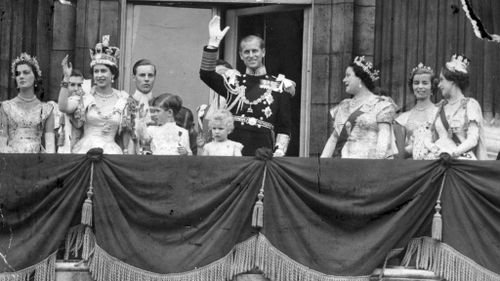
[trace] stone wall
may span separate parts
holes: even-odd
[[[373,59],[374,51],[375,0],[314,0],[314,14],[312,70],[310,146],[310,156],[318,156],[331,132],[331,121],[329,115],[329,109],[347,97],[342,81],[346,68],[355,55],[364,55],[369,59]]]

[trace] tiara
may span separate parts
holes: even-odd
[[[373,82],[377,81],[379,78],[379,71],[374,69],[373,66],[374,65],[370,62],[366,61],[364,56],[356,56],[353,62],[358,66],[361,67],[364,72],[369,75],[369,76]]]
[[[26,53],[21,53],[19,57],[18,57],[12,62],[11,67],[11,73],[13,78],[17,77],[16,76],[16,69],[17,65],[23,64],[27,64],[33,67],[33,71],[37,73],[39,78],[43,75],[40,69],[39,64],[37,60],[33,55],[33,57]]]
[[[117,66],[119,54],[119,48],[113,46],[109,46],[110,35],[104,35],[101,42],[96,44],[95,49],[90,49],[91,62],[90,65],[92,67],[97,64],[104,64],[106,65]]]
[[[467,74],[468,72],[468,67],[470,63],[470,60],[466,57],[462,55],[455,54],[453,54],[450,61],[446,63],[446,65],[447,69],[451,71],[464,73]]]
[[[417,73],[423,73],[427,74],[434,75],[434,72],[432,68],[423,64],[421,61],[417,66],[418,67],[413,68],[410,74],[410,77],[412,77]]]

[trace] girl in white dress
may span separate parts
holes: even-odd
[[[436,119],[440,106],[433,103],[431,100],[432,95],[437,91],[437,85],[432,68],[420,62],[417,67],[413,68],[410,74],[408,85],[416,100],[416,105],[410,110],[403,113],[396,118],[395,122],[403,127],[405,139],[404,141],[406,153],[416,160],[437,159],[439,150],[433,143],[436,138],[436,132],[433,124]]]
[[[153,106],[149,107],[151,119],[157,125],[147,125],[147,114],[141,105],[139,116],[140,117],[136,125],[137,131],[137,135],[142,142],[149,144],[153,155],[193,155],[190,147],[189,134],[187,130],[181,127],[177,126],[174,118],[182,106],[182,101],[178,95],[162,94],[154,99]]]
[[[208,156],[242,156],[241,151],[243,147],[241,143],[230,140],[227,137],[229,133],[231,133],[234,128],[234,119],[230,111],[223,109],[214,112],[209,121],[209,126],[212,132],[213,141],[210,142],[204,145],[201,155]]]

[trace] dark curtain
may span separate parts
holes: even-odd
[[[83,156],[39,155],[30,155],[2,154],[0,164],[0,252],[2,256],[0,260],[0,272],[17,271],[38,263],[55,253],[63,240],[76,215],[80,213],[88,184],[90,168],[88,160]]]
[[[265,162],[244,158],[222,157],[151,157],[107,157],[98,168],[97,179],[95,183],[95,228],[97,244],[108,253],[126,263],[142,269],[158,273],[184,272],[206,265],[223,257],[238,243],[252,236],[251,220],[252,210],[260,184],[259,178],[262,174]]]
[[[260,231],[273,246],[292,260],[321,273],[340,276],[368,275],[383,262],[390,250],[404,247],[412,237],[429,236],[435,204],[444,175],[446,179],[441,199],[443,207],[443,242],[487,269],[500,275],[500,266],[497,259],[500,254],[500,167],[495,161],[479,161],[341,160],[306,158],[283,158],[264,161],[246,157],[202,157],[104,156],[94,167],[94,227],[97,245],[110,255],[125,263],[141,269],[158,273],[184,272],[207,265],[224,257],[239,243],[259,233],[251,227],[252,212],[267,168],[264,184],[264,224]],[[89,183],[91,161],[84,156],[68,155],[0,155],[2,159],[0,170],[0,202],[1,206],[0,251],[6,258],[0,260],[2,272],[18,270],[37,263],[56,251],[66,232],[78,217]]]

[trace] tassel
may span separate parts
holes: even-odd
[[[89,191],[87,193],[87,198],[83,204],[82,210],[81,223],[88,226],[92,226],[92,209],[93,205],[92,202],[91,197],[93,194],[91,190],[92,187],[89,187]]]
[[[93,206],[92,198],[93,196],[93,180],[94,164],[92,161],[91,165],[90,178],[90,182],[89,187],[87,193],[87,197],[84,202],[82,208],[81,224],[85,227],[83,238],[83,243],[82,256],[83,260],[88,260],[93,252],[93,246],[95,242],[91,226],[92,226]]]
[[[84,202],[82,208],[82,210],[81,223],[88,226],[92,226],[92,211],[93,205],[92,201],[93,191],[93,176],[94,164],[92,161],[91,166],[90,184],[87,193],[87,197]]]
[[[263,214],[264,208],[262,200],[264,196],[261,191],[258,195],[258,200],[255,204],[253,211],[252,222],[252,227],[257,228],[262,228],[263,226]]]
[[[263,227],[264,206],[263,202],[264,196],[264,186],[267,172],[267,168],[268,167],[264,166],[264,171],[262,181],[261,188],[258,195],[258,199],[254,206],[252,218],[252,227],[257,228],[259,228],[258,229]]]
[[[431,232],[432,238],[436,240],[441,241],[442,239],[442,215],[440,214],[441,208],[442,210],[441,203],[441,197],[446,177],[446,174],[444,174],[443,178],[436,203],[435,210],[436,211],[433,217]]]
[[[439,199],[435,207],[436,212],[433,217],[432,226],[432,238],[436,240],[441,241],[442,239],[442,217],[440,213],[441,208],[440,201]]]

